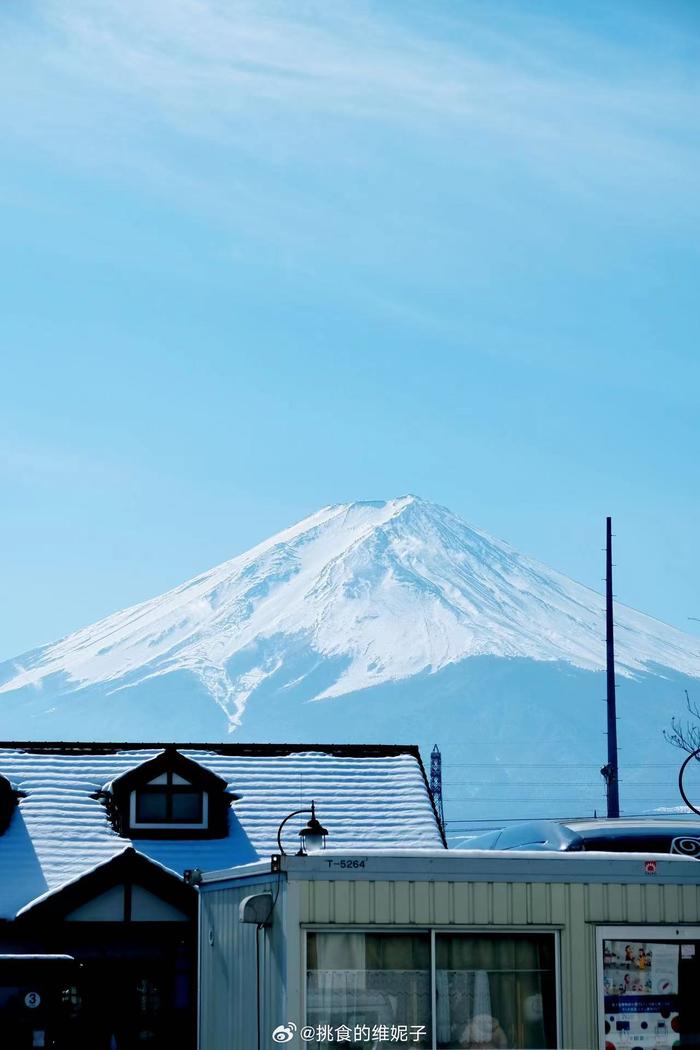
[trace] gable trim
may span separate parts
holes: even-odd
[[[131,887],[135,885],[142,887],[183,913],[190,919],[195,919],[197,903],[196,891],[179,877],[131,847],[127,848],[109,860],[91,869],[77,879],[63,885],[23,907],[16,915],[18,921],[33,921],[49,919],[62,919],[85,904],[118,885],[124,885],[127,900],[131,899]]]
[[[225,791],[228,785],[227,781],[198,761],[182,754],[176,746],[171,745],[164,748],[158,755],[132,767],[112,780],[106,788],[116,795],[127,792],[136,786],[144,786],[160,774],[166,772],[187,772],[187,780],[194,786],[205,788],[210,791]]]

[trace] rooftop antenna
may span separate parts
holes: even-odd
[[[441,828],[444,834],[445,825],[443,804],[442,783],[442,772],[441,753],[437,743],[433,748],[431,753],[430,776],[430,791],[437,813]]]
[[[614,643],[612,568],[612,518],[608,516],[606,520],[606,669],[607,691],[607,764],[600,770],[606,782],[607,794],[607,817],[618,818],[620,814],[619,795],[616,696]]]

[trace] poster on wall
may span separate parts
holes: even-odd
[[[651,1050],[666,1050],[678,1044],[678,975],[680,947],[678,943],[605,940],[603,944],[603,971],[606,1050],[620,1050],[631,1047],[647,1048]]]

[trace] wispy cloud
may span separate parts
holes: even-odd
[[[269,149],[275,136],[255,122],[255,113],[268,107],[280,122],[291,118],[295,129],[307,115],[389,122],[403,128],[443,128],[452,135],[455,123],[486,131],[528,149],[533,156],[566,145],[586,154],[593,147],[598,154],[615,144],[617,154],[640,154],[664,136],[682,161],[690,122],[696,123],[700,78],[690,67],[676,69],[672,57],[659,65],[654,56],[625,42],[593,36],[567,21],[521,13],[496,30],[484,20],[484,8],[464,4],[463,17],[451,27],[436,20],[431,35],[410,20],[410,6],[217,2],[216,0],[47,3],[34,13],[42,24],[15,26],[15,32],[4,34],[5,67],[18,88],[34,82],[34,102],[51,88],[54,104],[45,108],[63,127],[105,107],[109,132],[109,115],[127,105],[129,120],[148,126],[156,116],[185,136],[212,136],[254,151],[263,139]],[[32,88],[12,97],[12,111],[32,104]],[[284,151],[291,148],[294,135],[284,135]]]
[[[622,208],[631,199],[682,195],[690,208],[700,149],[696,132],[700,79],[676,46],[687,26],[674,28],[668,20],[644,25],[630,8],[630,34],[604,35],[574,24],[563,4],[560,19],[505,6],[496,20],[492,6],[462,4],[452,24],[429,5],[244,2],[218,0],[54,2],[8,22],[0,48],[5,80],[3,119],[6,132],[60,157],[65,165],[100,168],[113,179],[133,175],[165,194],[248,232],[303,239],[313,212],[316,226],[333,232],[344,203],[352,205],[353,175],[387,183],[401,174],[397,157],[434,158],[437,193],[445,170],[464,176],[516,164],[531,178],[557,192],[601,201],[612,186]]]

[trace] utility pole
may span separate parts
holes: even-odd
[[[602,768],[601,772],[606,782],[607,792],[607,817],[618,818],[620,814],[619,795],[616,699],[613,608],[612,563],[612,526],[611,517],[606,517],[606,668],[607,690],[607,764]]]
[[[430,776],[430,790],[438,816],[441,828],[444,834],[445,826],[442,789],[442,776],[441,753],[436,743],[431,753]]]

